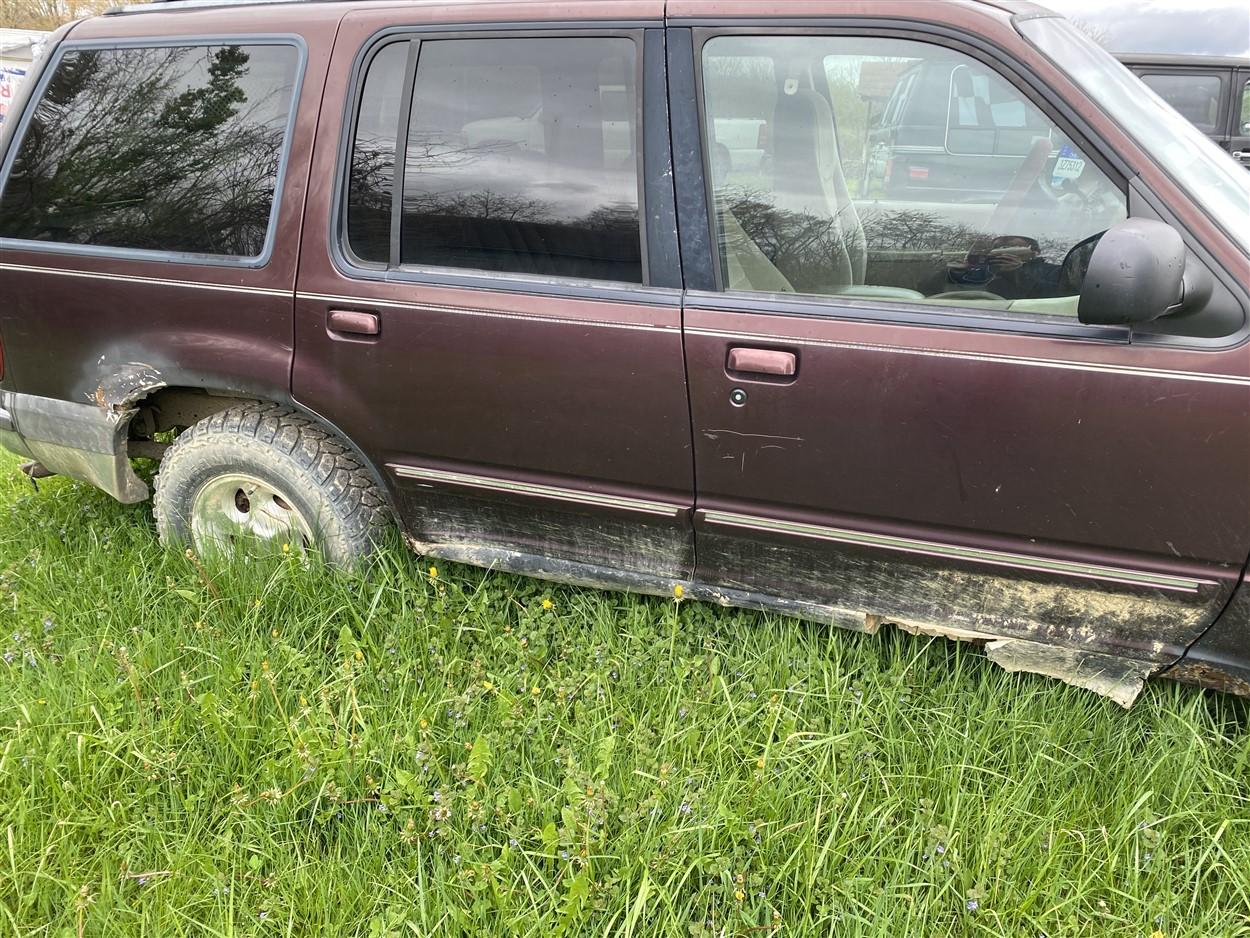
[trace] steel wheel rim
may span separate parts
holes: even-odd
[[[235,473],[216,477],[203,485],[193,499],[191,513],[191,534],[196,547],[201,553],[229,549],[240,543],[273,545],[302,552],[314,546],[312,527],[293,502],[270,484],[250,475]]]

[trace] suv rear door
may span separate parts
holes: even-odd
[[[439,27],[437,5],[353,12],[344,17],[337,39],[313,173],[297,292],[294,397],[352,437],[384,475],[411,541],[425,553],[577,581],[651,584],[690,576],[694,557],[689,516],[693,491],[665,101],[662,4],[656,0],[651,19],[637,20],[640,4],[600,3],[598,13],[612,22],[575,28],[487,21],[456,28]],[[458,16],[499,16],[499,6],[462,7]]]

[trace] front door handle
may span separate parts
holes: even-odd
[[[797,359],[795,353],[775,350],[744,347],[734,347],[729,350],[727,367],[730,372],[790,377],[797,374]]]
[[[327,318],[327,324],[330,331],[355,335],[376,336],[380,335],[380,320],[376,313],[352,310],[329,310]]]

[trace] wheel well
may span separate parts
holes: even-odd
[[[197,388],[164,387],[132,402],[133,413],[128,425],[127,455],[132,458],[148,458],[160,461],[175,435],[206,418],[240,404],[269,402],[281,404],[303,414],[321,425],[349,447],[369,473],[394,516],[399,517],[393,495],[382,474],[377,467],[351,438],[319,415],[288,399],[278,401],[251,395],[209,391]]]
[[[241,403],[257,401],[254,397],[218,394],[198,389],[168,387],[160,389],[133,403],[134,411],[128,425],[128,448],[130,456],[161,459],[171,439],[159,439],[158,435],[179,432],[214,414]]]

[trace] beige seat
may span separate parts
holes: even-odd
[[[770,259],[726,206],[718,204],[728,289],[780,293],[794,292],[893,299],[923,299],[923,293],[903,288],[864,284],[867,261],[866,238],[863,225],[849,193],[841,163],[831,106],[815,91],[798,87],[792,79],[778,98],[771,125],[774,144],[771,191],[766,194],[782,218],[798,216],[828,221],[828,230],[820,237],[818,259],[780,256]]]
[[[773,123],[773,202],[779,210],[830,220],[832,254],[827,272],[828,282],[818,285],[821,292],[836,292],[841,288],[865,283],[866,241],[862,222],[851,200],[842,168],[832,110],[827,101],[813,90],[795,87],[792,79],[777,100]]]

